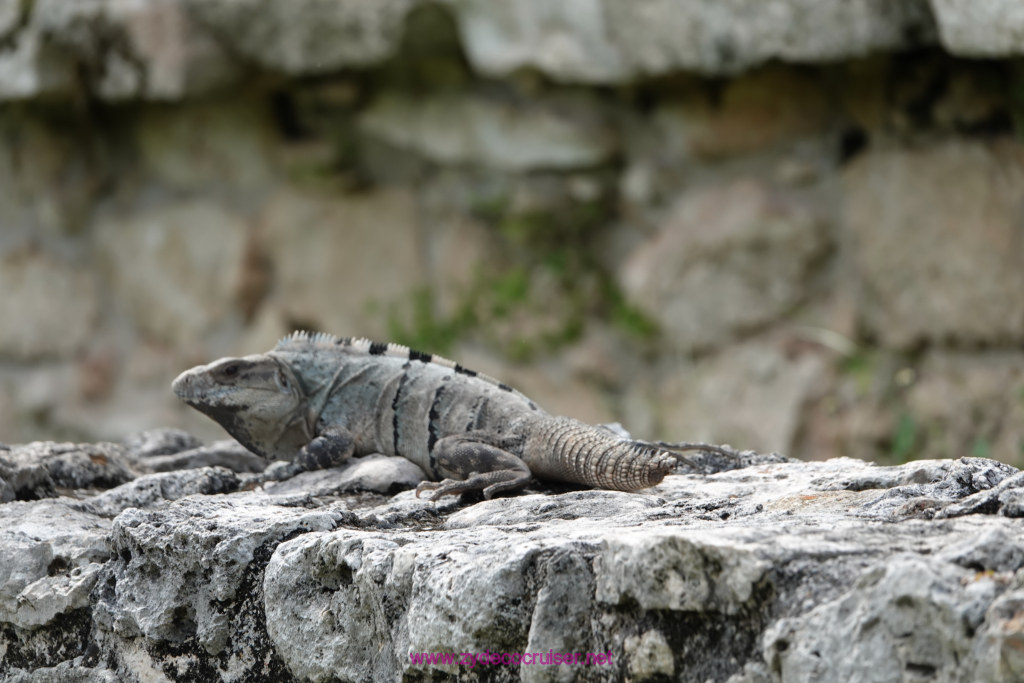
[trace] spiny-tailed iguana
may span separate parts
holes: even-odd
[[[296,332],[280,341],[270,352],[238,358],[226,358],[185,371],[172,384],[173,391],[185,402],[214,419],[247,448],[266,458],[294,461],[303,469],[335,466],[353,455],[377,453],[401,456],[418,465],[433,481],[421,483],[416,492],[434,491],[432,498],[480,489],[485,497],[524,487],[532,477],[627,491],[642,489],[659,483],[687,450],[704,450],[735,457],[728,448],[700,444],[635,441],[573,419],[551,416],[524,395],[502,383],[443,358],[411,350],[405,346],[317,333]]]

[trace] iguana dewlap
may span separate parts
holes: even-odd
[[[333,466],[354,455],[377,453],[403,457],[418,465],[434,481],[421,484],[416,491],[434,490],[433,498],[480,489],[486,497],[525,486],[532,477],[627,491],[642,489],[659,483],[681,457],[671,450],[708,450],[732,454],[726,449],[700,444],[649,443],[622,438],[608,429],[549,414],[513,388],[445,359],[397,345],[316,333],[297,332],[283,339],[268,353],[220,360],[183,372],[171,386],[183,401],[215,420],[246,447],[265,458],[295,461],[305,469]]]

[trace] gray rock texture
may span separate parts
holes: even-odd
[[[1021,3],[1003,0],[0,0],[0,320],[0,442],[78,441],[92,444],[0,449],[0,502],[89,492],[89,512],[111,520],[134,501],[154,510],[196,495],[242,495],[264,464],[221,439],[219,428],[168,392],[168,380],[197,363],[255,352],[299,328],[394,342],[447,356],[518,388],[551,412],[598,423],[621,421],[648,437],[710,441],[810,458],[849,456],[867,459],[989,457],[1024,467],[1024,82]],[[417,477],[394,461],[387,471],[283,482],[276,495],[328,499]],[[629,635],[639,655],[626,669],[631,676],[678,675],[675,643],[655,628]],[[152,425],[180,426],[210,445],[105,444]]]
[[[1012,0],[997,0],[981,3],[964,0],[930,0],[936,17],[942,43],[953,53],[976,57],[988,57],[1011,54],[1020,54],[1024,48],[1024,7]]]
[[[555,4],[532,0],[498,4],[482,0],[440,0],[436,4],[409,0],[296,0],[285,7],[272,0],[151,0],[146,2],[37,0],[33,2],[0,2],[0,98],[15,99],[72,91],[81,75],[102,99],[174,99],[200,94],[240,78],[252,67],[298,76],[375,66],[396,55],[408,33],[411,13],[422,6],[441,7],[455,24],[470,65],[483,74],[501,76],[532,67],[554,80],[598,84],[616,84],[683,70],[719,75],[734,73],[769,61],[816,62],[861,57],[871,53],[941,44],[954,53],[975,56],[1019,55],[1024,45],[1021,12],[1013,0],[979,3],[968,0],[790,0],[768,3],[752,0],[660,0],[638,4],[629,0],[576,0]]]
[[[673,345],[682,350],[707,349],[762,326],[793,308],[805,293],[802,284],[828,247],[829,235],[811,208],[762,183],[743,179],[727,187],[695,190],[683,196],[671,207],[658,235],[631,254],[621,266],[620,283],[633,304],[660,322],[669,335]]]
[[[454,164],[471,164],[511,171],[534,169],[569,170],[599,165],[608,161],[616,150],[614,133],[600,118],[599,102],[580,98],[548,103],[533,102],[525,108],[484,99],[441,97],[412,101],[389,98],[375,103],[362,117],[360,129],[395,146],[413,150],[434,162]],[[461,121],[460,126],[452,126],[451,121]]]
[[[481,0],[452,0],[469,57],[482,72],[500,74],[530,65],[558,79],[597,82],[613,82],[683,70],[722,74],[734,72],[771,59],[794,61],[821,61],[862,55],[875,50],[900,48],[931,42],[934,38],[933,18],[924,1],[889,2],[874,0],[859,0],[852,2],[816,2],[812,0],[766,3],[755,0],[661,0],[639,4],[625,0],[581,0],[553,5],[539,1],[498,5]]]
[[[338,70],[343,67],[362,66],[382,61],[393,53],[402,34],[406,14],[416,4],[416,0],[349,0],[342,2],[327,0],[300,0],[284,5],[263,0],[186,0],[182,3],[194,17],[242,58],[275,70],[296,74],[313,74]]]
[[[954,143],[932,146],[927,150],[878,153],[856,161],[845,175],[847,227],[865,297],[865,323],[887,342],[900,347],[928,341],[999,344],[1024,333],[1024,301],[1008,301],[1001,293],[1024,289],[1024,250],[1017,248],[1020,232],[1020,207],[1024,199],[1024,151],[1017,145],[996,144],[977,149]],[[907,194],[898,204],[884,199],[886,188],[901,187]],[[943,282],[957,282],[941,297],[933,297],[936,287],[946,290]],[[956,174],[956,182],[940,177],[945,173]],[[881,201],[865,201],[867,193]],[[989,264],[979,271],[973,264]]]
[[[86,488],[0,504],[0,606],[0,679],[19,681],[94,680],[224,680],[325,681],[433,680],[439,677],[498,680],[590,680],[799,681],[851,679],[1012,681],[1020,678],[1021,607],[1024,603],[1024,474],[992,460],[969,458],[881,467],[850,459],[800,463],[776,456],[753,456],[746,467],[711,475],[677,474],[643,493],[535,488],[524,495],[487,501],[453,500],[436,505],[380,486],[413,487],[416,478],[395,469],[393,458],[367,458],[343,467],[249,490],[243,474],[210,467],[146,475],[97,494]],[[45,459],[61,458],[70,448],[37,444],[11,450]],[[550,652],[603,655],[589,663],[543,665]],[[421,653],[455,653],[455,664],[415,662]],[[535,663],[497,664],[504,653],[537,654]],[[182,442],[179,434],[132,439],[130,445]],[[95,452],[96,445],[78,444],[74,452]]]

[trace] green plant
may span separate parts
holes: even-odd
[[[475,327],[477,322],[472,302],[465,300],[459,302],[454,313],[448,316],[437,315],[434,304],[434,292],[429,288],[422,288],[413,292],[408,303],[408,316],[402,316],[402,307],[392,307],[388,312],[388,320],[389,334],[392,340],[418,350],[440,353],[448,353],[456,341],[468,331]],[[403,318],[409,321],[404,323]]]
[[[897,462],[906,462],[910,458],[918,441],[919,431],[919,426],[915,419],[908,413],[904,412],[900,416],[895,427],[891,440],[890,457]]]
[[[970,453],[971,457],[986,458],[992,458],[992,449],[990,441],[983,437],[978,437],[973,444]]]
[[[870,390],[877,372],[879,359],[877,354],[865,349],[860,349],[855,352],[843,358],[840,363],[840,372],[852,381],[854,386],[859,394],[866,395]]]

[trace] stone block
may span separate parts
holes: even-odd
[[[276,307],[293,326],[303,325],[345,336],[363,336],[382,339],[389,337],[388,317],[397,303],[408,302],[413,292],[427,283],[415,200],[409,192],[392,190],[337,197],[314,197],[283,190],[271,197],[258,217],[260,241],[271,260],[274,277],[267,304]]]
[[[0,355],[23,361],[71,354],[83,348],[89,340],[99,312],[98,284],[95,275],[81,264],[69,263],[38,249],[24,248],[0,255],[0,293],[0,318],[11,322],[0,326]]]
[[[1024,53],[1024,5],[1014,0],[989,0],[982,2],[967,0],[930,0],[935,14],[942,45],[952,53],[971,57],[984,58],[1017,55]]]
[[[573,98],[556,102],[541,101],[518,105],[467,95],[418,98],[390,95],[377,100],[361,117],[360,128],[366,133],[393,145],[419,154],[432,161],[444,164],[475,165],[507,171],[525,171],[533,169],[569,170],[594,166],[609,161],[618,147],[614,132],[600,116],[601,107],[590,98]]]
[[[179,348],[196,348],[197,342],[217,330],[238,329],[242,321],[237,299],[238,287],[242,277],[246,244],[251,227],[237,214],[214,202],[199,199],[102,218],[96,228],[98,259],[110,276],[110,283],[134,324],[153,340],[170,343]]]
[[[660,323],[669,346],[685,350],[713,348],[781,317],[808,296],[806,279],[828,249],[831,238],[826,227],[810,207],[754,180],[740,180],[721,186],[695,189],[682,196],[667,212],[660,232],[633,251],[626,259],[618,272],[619,282],[631,303]]]
[[[843,208],[847,248],[861,289],[861,320],[868,331],[886,345],[907,349],[922,343],[997,344],[1020,343],[1024,338],[1024,167],[1024,145],[1010,139],[991,142],[949,141],[925,148],[882,150],[863,155],[848,166],[843,179]]]

